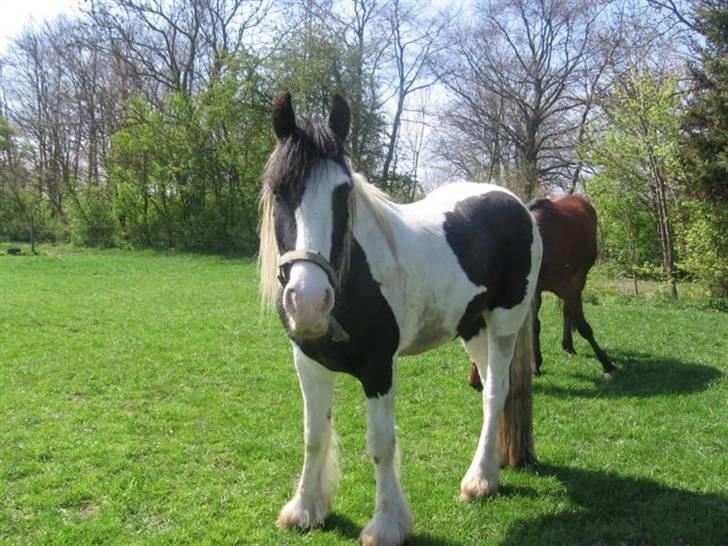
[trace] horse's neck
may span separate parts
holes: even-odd
[[[353,236],[366,252],[368,263],[374,261],[388,268],[397,267],[399,248],[401,244],[401,235],[404,228],[404,223],[399,205],[381,195],[360,195],[356,198],[352,228]]]

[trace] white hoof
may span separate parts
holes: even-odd
[[[322,526],[329,511],[329,502],[325,499],[304,499],[301,495],[296,495],[282,509],[278,517],[277,523],[280,528],[294,528],[307,529]]]
[[[492,479],[488,479],[481,475],[467,476],[462,480],[460,488],[460,500],[466,502],[474,500],[474,499],[493,495],[496,493],[498,486],[497,473]]]
[[[387,514],[378,512],[361,533],[360,540],[363,546],[401,546],[411,533],[412,525],[411,515],[407,509],[403,509],[396,512]]]

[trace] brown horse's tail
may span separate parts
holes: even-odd
[[[520,467],[536,462],[532,429],[532,366],[533,358],[532,305],[524,322],[519,331],[515,347],[513,360],[510,369],[509,392],[506,399],[504,409],[498,423],[498,452],[501,465]]]

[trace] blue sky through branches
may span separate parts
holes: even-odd
[[[2,14],[0,18],[0,55],[7,48],[11,41],[15,37],[27,26],[34,23],[39,23],[47,19],[51,19],[61,13],[73,14],[79,11],[80,0],[29,0],[11,1],[7,0],[2,3]]]

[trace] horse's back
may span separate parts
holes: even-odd
[[[533,220],[522,202],[510,192],[498,186],[475,183],[454,183],[434,191],[421,201],[405,207],[407,220],[416,233],[414,243],[405,246],[411,258],[405,261],[411,265],[410,278],[421,278],[421,285],[431,293],[425,298],[410,297],[410,306],[414,299],[434,302],[426,308],[418,309],[418,314],[430,316],[446,315],[445,307],[458,308],[459,312],[455,321],[445,321],[456,327],[456,334],[466,338],[471,336],[481,328],[484,314],[498,310],[513,310],[517,315],[529,296],[529,288],[534,289],[541,251],[540,241]],[[441,252],[430,255],[427,262],[422,261],[431,249],[440,248]],[[513,329],[505,321],[499,320],[505,332]],[[516,329],[522,319],[514,316],[512,321]]]
[[[569,195],[555,201],[555,205],[562,219],[564,230],[568,231],[571,241],[570,248],[574,256],[583,256],[583,265],[586,269],[585,274],[595,262],[597,257],[597,218],[596,211],[588,200],[578,195]]]
[[[509,195],[518,200],[512,193],[503,187],[488,183],[462,182],[454,182],[439,187],[427,194],[424,198],[409,205],[406,207],[419,208],[424,208],[441,210],[452,208],[457,203],[470,197],[481,196],[494,192]]]
[[[528,274],[531,264],[530,255],[534,237],[533,221],[523,203],[511,192],[501,187],[490,184],[461,182],[446,186],[430,194],[423,202],[429,201],[428,205],[436,207],[442,216],[442,232],[463,271],[474,285],[491,287],[500,294],[490,303],[494,306],[510,307],[521,298],[521,291],[511,294],[509,287],[495,287],[504,282],[504,278],[522,278]]]
[[[540,199],[528,205],[537,223],[542,236],[544,249],[542,270],[539,283],[542,289],[555,291],[558,295],[560,283],[569,282],[572,275],[585,276],[597,259],[597,239],[596,235],[597,221],[596,211],[588,200],[575,194],[555,199]]]

